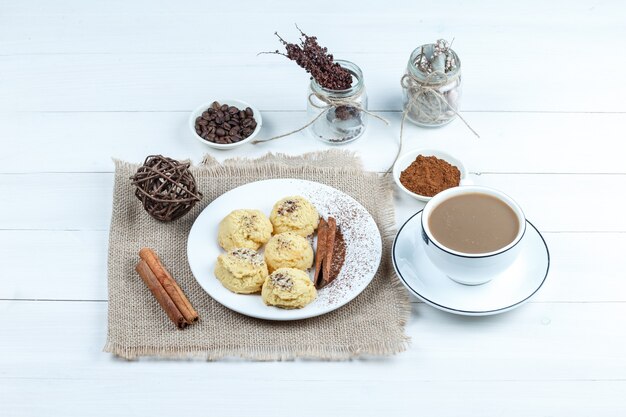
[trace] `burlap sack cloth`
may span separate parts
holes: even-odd
[[[359,160],[351,154],[336,150],[296,157],[272,154],[257,160],[230,160],[220,164],[208,155],[201,165],[191,169],[204,198],[184,217],[171,223],[161,223],[147,215],[136,198],[129,178],[137,169],[137,165],[116,161],[112,219],[110,230],[108,265],[109,310],[108,315],[108,336],[104,350],[129,359],[143,356],[216,359],[224,357],[238,357],[260,360],[274,360],[300,358],[339,360],[365,355],[390,355],[404,350],[408,342],[404,328],[410,308],[407,294],[394,275],[389,254],[394,232],[394,216],[390,180],[375,173],[363,171]],[[300,178],[327,184],[352,196],[370,212],[378,225],[383,237],[383,254],[380,268],[370,285],[356,298],[345,306],[320,317],[290,322],[265,321],[248,317],[229,310],[212,299],[196,282],[188,265],[186,249],[188,233],[197,215],[215,198],[240,185],[268,178]],[[200,314],[200,321],[184,330],[177,330],[134,270],[141,246],[154,248]],[[250,201],[241,201],[233,209],[255,205]]]

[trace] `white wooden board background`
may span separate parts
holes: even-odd
[[[0,2],[0,416],[201,415],[229,416],[414,415],[457,416],[617,416],[626,414],[626,215],[626,133],[626,54],[626,5],[619,1],[434,1],[237,1],[4,1]],[[120,361],[101,351],[106,335],[106,255],[112,184],[112,157],[140,162],[150,152],[198,161],[208,149],[189,137],[186,125],[189,110],[212,98],[236,97],[253,103],[264,112],[264,136],[282,133],[305,123],[306,74],[281,57],[255,54],[278,47],[273,31],[295,38],[295,22],[329,46],[336,56],[356,62],[364,69],[371,108],[392,121],[389,128],[372,119],[365,137],[344,148],[358,152],[369,170],[384,171],[393,160],[400,122],[400,78],[412,48],[441,37],[452,38],[462,61],[464,80],[463,115],[482,136],[478,141],[458,121],[436,130],[407,126],[406,147],[440,147],[464,159],[475,182],[500,188],[515,197],[545,236],[551,249],[552,265],[547,284],[527,306],[497,317],[465,318],[443,313],[415,300],[407,332],[413,338],[410,350],[394,357],[333,363],[312,361],[262,363],[230,360],[213,363],[186,361]],[[326,148],[300,135],[254,148],[212,153],[215,157],[254,156],[270,151],[298,153]],[[420,208],[421,204],[397,194],[396,215],[399,224]]]

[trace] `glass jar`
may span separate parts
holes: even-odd
[[[342,90],[329,90],[319,85],[313,78],[308,89],[307,113],[312,123],[307,129],[310,135],[317,139],[330,144],[344,144],[354,141],[364,133],[367,125],[367,114],[362,110],[367,110],[367,96],[362,72],[360,68],[352,62],[337,59],[336,62],[351,73],[353,80],[352,86],[348,89]]]
[[[450,49],[452,56],[456,63],[456,67],[445,73],[440,71],[425,73],[418,67],[417,62],[425,48],[433,49],[434,43],[417,47],[412,53],[408,62],[405,75],[402,79],[403,97],[403,108],[406,114],[406,118],[417,125],[425,127],[435,127],[442,126],[452,121],[457,116],[461,95],[461,63],[456,53]]]

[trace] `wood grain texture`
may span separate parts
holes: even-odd
[[[483,417],[524,417],[536,415],[579,417],[620,415],[626,412],[626,404],[620,398],[626,386],[624,381],[507,381],[486,382],[464,381],[375,381],[371,380],[343,381],[330,380],[316,381],[271,380],[272,392],[280,392],[275,398],[258,388],[263,384],[270,385],[269,381],[250,378],[242,380],[227,379],[217,383],[207,377],[194,378],[175,373],[168,369],[164,371],[168,377],[168,384],[162,382],[162,375],[151,378],[140,372],[124,379],[112,378],[51,380],[47,379],[23,380],[0,380],[0,400],[6,399],[4,409],[6,417],[57,415],[68,417],[91,415],[133,414],[166,415],[164,410],[174,410],[183,414],[195,414],[200,410],[224,417],[239,417],[244,414],[262,417],[285,417],[293,415],[293,409],[303,405],[297,393],[329,390],[326,401],[317,401],[298,412],[301,417],[316,417],[320,415],[355,415],[367,417],[386,415],[413,417],[417,410],[428,410],[434,415],[444,417],[479,415]],[[178,392],[173,396],[170,384],[181,385],[190,383],[204,388],[202,395],[186,396]],[[38,393],[38,401],[20,401],[25,390]],[[245,400],[234,400],[235,392],[250,392]],[[268,397],[280,402],[281,406],[276,406]],[[211,369],[205,369],[205,374],[211,373]]]
[[[397,1],[371,6],[326,1],[304,6],[282,1],[267,5],[255,5],[245,13],[213,6],[211,2],[192,1],[183,8],[170,5],[136,2],[103,8],[72,1],[52,9],[41,0],[30,4],[8,6],[2,18],[2,43],[0,47],[0,90],[7,94],[0,104],[0,111],[105,111],[186,110],[213,97],[235,97],[253,102],[262,110],[303,110],[307,76],[292,63],[276,56],[257,56],[258,52],[276,49],[279,45],[272,33],[277,30],[291,38],[298,36],[292,23],[297,22],[331,47],[337,57],[354,61],[363,69],[370,94],[370,108],[377,110],[400,109],[399,81],[411,51],[421,43],[441,38],[455,38],[455,46],[462,58],[465,94],[462,110],[539,111],[626,111],[626,105],[619,94],[608,94],[584,76],[579,67],[581,51],[590,51],[600,44],[607,50],[618,50],[626,30],[619,17],[624,15],[624,5],[616,1],[603,4],[534,1],[516,5],[491,1],[471,8],[454,2],[441,3]],[[624,67],[626,58],[623,54],[610,54],[612,68]],[[626,83],[621,77],[611,77],[612,91],[624,91]],[[559,68],[557,77],[546,72],[546,68]],[[494,57],[499,65],[496,71],[490,67]],[[236,20],[237,31],[231,31]]]
[[[15,158],[9,153],[0,153],[0,173],[69,172],[111,172],[113,167],[110,157],[139,162],[150,152],[183,159],[190,158],[198,162],[206,152],[221,160],[237,156],[256,157],[268,152],[283,152],[294,154],[329,149],[326,145],[302,133],[256,146],[247,145],[228,151],[215,150],[204,146],[191,136],[187,123],[190,111],[175,112],[55,112],[51,113],[29,112],[0,112],[0,146],[12,149],[23,158]],[[596,173],[626,173],[624,158],[626,146],[622,133],[626,130],[626,114],[508,113],[463,113],[466,118],[482,137],[477,140],[459,119],[442,129],[425,129],[406,123],[404,149],[439,148],[459,157],[472,172]],[[341,148],[358,153],[367,169],[381,172],[386,170],[394,160],[399,142],[400,112],[378,112],[392,123],[390,127],[372,118],[364,137]],[[303,112],[263,112],[263,126],[259,138],[268,138],[302,126],[310,119]],[[305,91],[295,92],[304,102]]]
[[[626,304],[530,304],[505,315],[479,319],[453,316],[421,304],[417,305],[406,331],[414,338],[410,351],[393,358],[344,362],[241,362],[232,360],[213,363],[145,360],[134,362],[112,359],[100,351],[105,335],[106,305],[102,303],[0,301],[0,402],[4,416],[45,415],[75,416],[123,414],[131,411],[139,414],[166,415],[170,409],[187,414],[209,409],[212,415],[249,415],[272,416],[293,415],[292,408],[302,404],[302,391],[327,390],[324,400],[312,402],[302,409],[301,416],[316,416],[321,413],[374,416],[385,415],[415,415],[416,407],[444,416],[473,415],[490,416],[565,415],[569,416],[618,415],[626,411],[626,404],[621,393],[625,387],[623,377],[626,368],[623,339],[607,318],[626,314]],[[198,388],[202,394],[189,395],[188,384]],[[30,393],[36,393],[38,401],[28,401]],[[244,400],[236,393],[247,392]],[[524,346],[521,351],[510,346]]]
[[[617,416],[626,414],[626,339],[622,318],[626,315],[625,188],[626,79],[618,74],[626,64],[622,44],[626,36],[626,3],[619,1],[546,1],[464,3],[457,1],[393,0],[377,3],[323,0],[308,3],[279,0],[270,3],[245,0],[227,7],[208,1],[133,1],[85,2],[81,0],[0,2],[0,395],[1,417],[207,414],[223,416],[293,416],[292,408],[302,404],[302,393],[325,393],[324,401],[315,401],[297,414],[303,416],[339,415],[534,416]],[[113,157],[139,162],[150,152],[199,161],[209,150],[190,138],[186,123],[189,112],[201,102],[231,96],[246,100],[263,110],[265,138],[304,125],[307,75],[282,57],[255,54],[278,47],[275,30],[294,40],[296,22],[339,56],[363,67],[371,108],[392,122],[389,128],[372,119],[365,137],[344,148],[360,154],[368,170],[385,171],[393,159],[397,148],[401,103],[399,81],[413,47],[438,38],[455,38],[454,47],[461,55],[464,87],[462,114],[482,136],[476,141],[459,120],[442,129],[423,129],[407,124],[404,148],[433,147],[446,150],[465,161],[474,182],[502,189],[519,201],[529,219],[543,231],[551,250],[552,266],[548,281],[531,303],[504,315],[480,318],[456,317],[415,301],[407,331],[414,341],[408,351],[392,358],[373,358],[344,362],[242,362],[234,359],[215,363],[147,360],[127,363],[100,352],[105,341],[107,232],[111,211]],[[297,154],[327,148],[302,134],[288,139],[211,154],[220,159],[236,156],[259,156],[268,151]],[[394,199],[398,225],[424,205],[396,192]],[[198,390],[192,395],[182,388],[190,383]]]
[[[0,299],[85,300],[107,300],[106,279],[107,231],[23,231],[6,230],[0,232],[0,258],[4,260],[0,265],[0,276],[7,277],[0,286]],[[543,233],[550,249],[552,260],[549,278],[532,302],[626,302],[626,294],[623,290],[623,276],[626,269],[626,259],[621,255],[626,243],[626,233],[550,233]],[[37,255],[38,262],[33,262],[33,253]]]
[[[293,64],[276,57],[256,57],[257,50],[247,54],[184,54],[180,55],[146,54],[22,55],[0,56],[0,71],[10,77],[0,79],[0,89],[8,94],[0,103],[0,111],[188,111],[209,100],[233,97],[253,103],[259,110],[305,110],[308,78]],[[464,56],[464,95],[460,108],[465,111],[536,111],[559,112],[625,112],[626,108],[619,94],[607,96],[592,83],[587,85],[576,73],[562,72],[558,81],[539,70],[534,76],[530,75],[531,68],[504,74],[490,71],[483,63],[489,56],[472,57],[467,52]],[[413,47],[381,58],[373,55],[344,54],[340,56],[356,63],[364,71],[371,110],[400,110],[401,96],[400,80]],[[524,57],[511,59],[500,51],[491,51],[505,61],[500,65],[516,68],[519,64],[537,59],[531,51]],[[624,91],[626,82],[617,77],[613,79],[615,91]],[[565,62],[572,62],[579,56],[576,49],[561,59]],[[616,65],[626,65],[626,58],[616,55]],[[267,38],[267,48],[276,48],[273,38]],[[101,84],[96,90],[92,85],[95,78]],[[211,74],[211,87],[207,88],[207,74]],[[541,58],[553,60],[546,51]],[[581,93],[590,99],[581,101]]]
[[[626,371],[625,343],[622,334],[614,331],[613,321],[609,318],[626,315],[626,303],[531,303],[507,314],[481,318],[457,316],[442,312],[424,304],[413,304],[413,312],[407,327],[407,334],[412,337],[411,349],[395,357],[337,362],[324,362],[303,360],[280,362],[222,361],[207,363],[202,361],[114,360],[101,352],[106,336],[106,303],[53,301],[49,302],[0,301],[0,341],[0,380],[33,379],[47,378],[121,381],[136,374],[148,379],[167,373],[174,376],[201,379],[213,387],[225,381],[240,381],[251,377],[259,383],[273,381],[370,381],[382,384],[389,381],[505,381],[620,380]],[[511,349],[517,345],[524,349]]]
[[[527,218],[542,231],[589,231],[626,232],[626,217],[622,216],[622,208],[626,200],[626,196],[615,191],[626,189],[626,175],[594,174],[582,174],[578,175],[564,174],[545,175],[539,174],[474,174],[469,177],[474,183],[504,190],[523,207]],[[0,229],[14,230],[18,229],[39,230],[107,230],[110,220],[113,173],[39,173],[30,174],[0,175],[0,195],[9,195],[13,197],[0,207]],[[403,223],[410,215],[423,208],[424,204],[396,190],[394,197],[398,224]]]

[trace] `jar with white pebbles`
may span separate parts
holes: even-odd
[[[458,114],[461,91],[461,63],[457,55],[446,41],[441,39],[435,43],[423,45],[417,48],[411,53],[405,74],[402,78],[404,117],[418,125],[426,127],[436,127],[444,125],[453,120]]]

